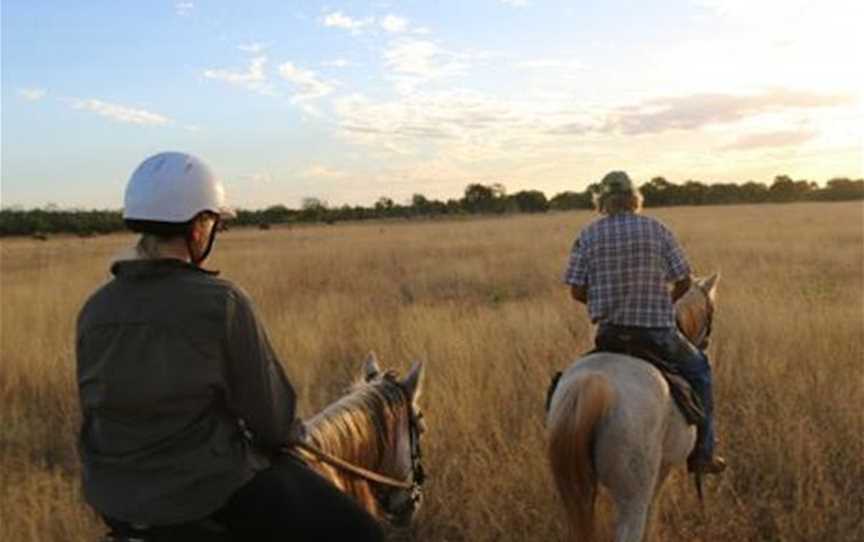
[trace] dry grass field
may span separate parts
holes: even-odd
[[[423,403],[429,428],[423,444],[429,479],[424,507],[412,532],[399,536],[424,541],[551,541],[564,539],[564,524],[545,462],[543,421],[545,392],[550,376],[590,347],[591,333],[584,309],[572,303],[560,279],[573,235],[594,216],[588,211],[482,220],[375,223],[226,232],[220,239],[211,265],[249,291],[258,304],[273,341],[301,396],[301,411],[309,415],[339,396],[355,375],[366,352],[375,350],[383,364],[404,370],[413,358],[427,361]],[[720,450],[732,464],[724,478],[710,483],[703,514],[688,479],[679,471],[666,484],[652,529],[651,540],[694,541],[864,540],[864,223],[864,206],[852,203],[712,207],[648,210],[674,228],[698,272],[721,271],[717,317],[710,353],[715,369]],[[110,257],[134,241],[129,235],[89,239],[2,239],[0,273],[0,538],[6,542],[96,541],[99,524],[80,499],[75,441],[78,420],[74,376],[73,330],[76,313],[86,296],[107,278]],[[610,506],[600,506],[606,521],[612,520]]]

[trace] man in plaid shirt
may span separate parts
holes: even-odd
[[[642,197],[626,173],[614,170],[601,181],[602,192],[596,200],[598,211],[605,216],[588,225],[581,233],[573,245],[565,278],[574,299],[587,305],[590,319],[598,325],[598,343],[603,343],[603,337],[626,333],[664,359],[673,362],[701,399],[706,415],[705,422],[699,427],[696,447],[689,461],[690,469],[714,474],[724,471],[726,461],[714,455],[713,402],[711,386],[711,369],[706,355],[677,330],[674,301],[686,293],[691,285],[691,270],[682,249],[671,232],[659,221],[640,214]]]

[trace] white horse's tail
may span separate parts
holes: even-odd
[[[549,433],[548,456],[553,476],[567,515],[572,539],[582,541],[594,540],[594,507],[596,495],[597,481],[593,457],[594,438],[598,422],[603,418],[615,401],[615,393],[604,375],[593,373],[578,378],[559,391],[562,395],[549,414]]]

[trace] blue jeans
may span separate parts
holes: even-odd
[[[705,421],[698,429],[695,456],[700,459],[711,459],[715,445],[715,435],[713,419],[713,402],[711,366],[705,353],[697,348],[676,328],[644,328],[601,324],[598,329],[598,336],[609,333],[623,332],[630,335],[664,359],[675,364],[680,374],[691,386],[700,399],[705,413]]]

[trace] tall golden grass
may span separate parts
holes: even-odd
[[[425,541],[483,541],[562,540],[566,529],[544,458],[544,399],[549,377],[591,346],[591,333],[584,309],[573,304],[560,280],[573,235],[594,216],[587,211],[483,220],[355,224],[260,231],[230,231],[221,237],[211,265],[249,291],[257,302],[274,344],[300,393],[302,413],[310,414],[336,398],[354,377],[366,352],[374,349],[383,363],[404,370],[414,358],[428,362],[423,402],[429,428],[424,444],[429,479],[425,504],[412,531],[401,535]],[[674,475],[662,493],[651,535],[656,540],[862,540],[864,496],[864,304],[864,210],[860,203],[836,203],[663,209],[649,211],[676,230],[697,272],[722,272],[715,332],[710,352],[715,368],[720,450],[732,463],[724,478],[710,483],[704,514],[683,472]],[[6,541],[95,541],[102,528],[80,497],[75,441],[78,420],[73,337],[76,312],[88,294],[107,278],[109,257],[134,242],[132,236],[118,235],[96,239],[4,240],[0,244],[0,316],[0,538]],[[604,522],[612,520],[610,506],[600,506]]]

